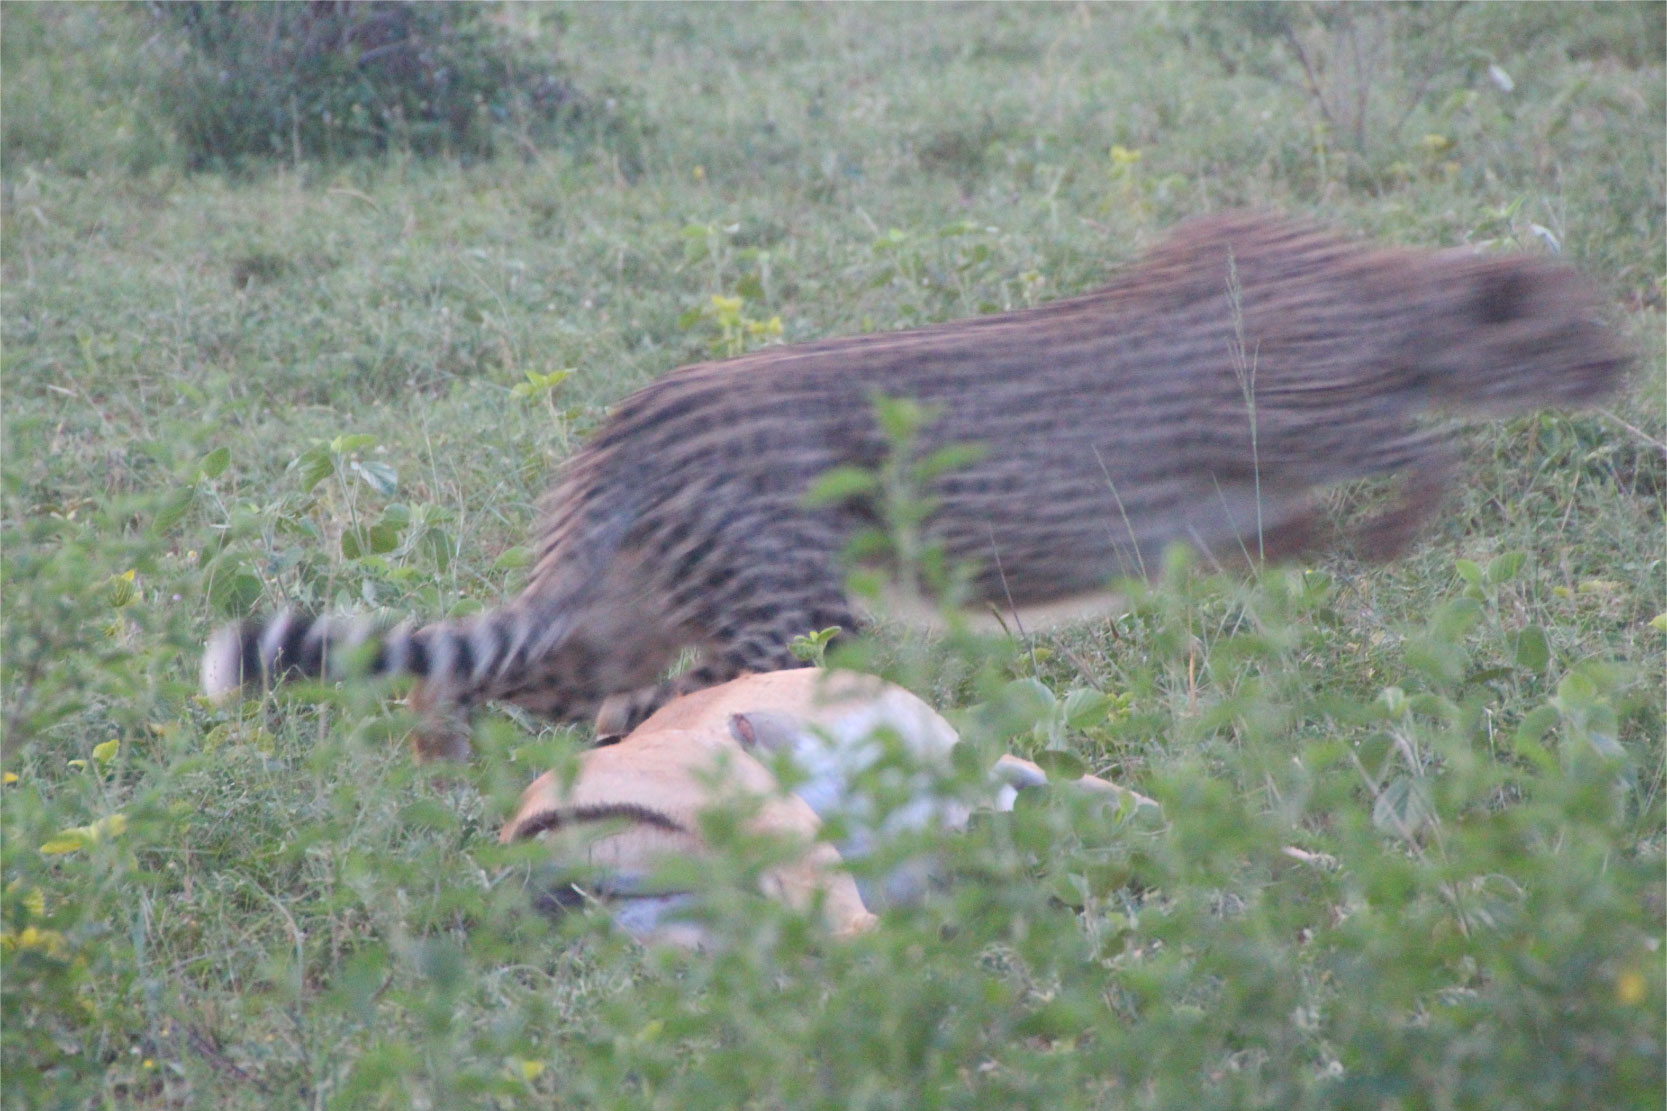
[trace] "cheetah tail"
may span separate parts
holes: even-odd
[[[409,622],[393,625],[379,617],[311,617],[287,611],[222,627],[209,640],[202,659],[201,681],[204,694],[220,701],[231,697],[248,685],[267,684],[291,677],[346,678],[361,675],[411,675],[425,680],[432,693],[452,702],[465,702],[491,695],[492,689],[513,680],[518,661],[524,660],[529,641],[529,615],[521,607],[507,607],[466,618],[417,628]]]

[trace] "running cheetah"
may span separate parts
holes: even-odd
[[[208,644],[201,675],[213,695],[285,673],[343,674],[345,648],[363,645],[372,672],[416,675],[418,701],[450,723],[417,743],[422,756],[466,755],[461,716],[479,699],[506,701],[560,722],[596,718],[599,731],[624,733],[673,696],[747,673],[800,666],[789,643],[811,629],[859,627],[840,558],[852,536],[875,523],[875,505],[861,498],[812,507],[805,494],[832,467],[878,468],[889,449],[876,421],[875,396],[910,397],[935,415],[917,437],[920,457],[958,442],[981,445],[977,459],[930,480],[926,536],[970,568],[973,601],[1018,608],[1099,592],[1117,577],[1153,571],[1165,546],[1185,541],[1208,553],[1281,559],[1316,547],[1316,490],[1363,476],[1400,474],[1403,500],[1353,538],[1363,555],[1386,558],[1403,549],[1434,510],[1452,461],[1441,431],[1423,421],[1432,410],[1487,417],[1593,403],[1618,387],[1629,359],[1598,321],[1592,291],[1572,267],[1538,257],[1370,247],[1270,214],[1232,213],[1189,222],[1102,290],[1036,308],[911,330],[777,347],[677,370],[627,398],[568,464],[548,500],[529,583],[517,599],[489,613],[424,626],[284,613],[223,628]],[[684,648],[698,649],[698,664],[674,681],[658,681]]]

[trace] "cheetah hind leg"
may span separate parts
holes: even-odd
[[[595,745],[600,746],[616,742],[628,734],[660,708],[679,696],[729,681],[751,670],[779,670],[783,667],[749,668],[734,666],[732,661],[719,659],[708,663],[702,663],[667,681],[610,696],[604,702],[595,719]],[[793,664],[784,666],[798,666],[796,659]]]
[[[1266,522],[1260,535],[1254,533],[1240,540],[1240,554],[1252,565],[1262,562],[1275,563],[1296,559],[1320,547],[1325,539],[1320,510],[1312,498],[1305,498],[1290,507],[1275,521]]]
[[[1401,476],[1395,502],[1388,509],[1364,522],[1354,531],[1353,540],[1357,553],[1366,561],[1380,562],[1396,559],[1408,550],[1424,526],[1435,517],[1444,502],[1449,480],[1455,465],[1451,454],[1443,452],[1422,461]]]
[[[805,611],[797,606],[778,612],[770,622],[727,631],[723,640],[710,643],[701,663],[668,681],[607,697],[597,715],[595,725],[597,744],[609,744],[633,730],[656,711],[676,697],[735,679],[743,674],[794,669],[809,665],[794,654],[791,647],[794,638],[817,630],[837,626],[845,637],[857,631],[858,618],[841,597],[836,605],[830,601]]]
[[[469,701],[448,699],[438,695],[425,684],[419,682],[407,698],[407,705],[418,714],[418,722],[409,736],[417,763],[440,761],[467,762],[470,757],[470,718],[472,706]]]

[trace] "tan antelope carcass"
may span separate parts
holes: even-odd
[[[700,856],[710,851],[700,835],[699,815],[728,797],[749,798],[756,804],[749,829],[799,841],[803,852],[763,876],[764,893],[806,910],[820,897],[823,916],[835,935],[859,933],[875,924],[872,908],[923,898],[931,878],[931,861],[915,861],[893,870],[879,889],[860,889],[841,861],[867,854],[887,837],[934,824],[953,831],[964,827],[976,802],[1010,810],[1019,790],[1049,782],[1036,764],[1004,754],[991,770],[988,795],[982,800],[953,797],[939,791],[958,734],[932,707],[899,686],[858,673],[802,669],[751,675],[673,700],[618,743],[584,752],[570,787],[558,773],[544,773],[527,788],[499,839],[505,843],[548,837],[556,863],[590,872],[588,894],[607,903],[621,926],[641,940],[701,946],[712,941],[698,922],[685,916],[694,895],[653,886],[656,869],[670,855]],[[917,760],[907,786],[913,800],[882,817],[858,789],[862,776],[885,757],[886,738],[896,739]],[[1076,781],[1087,790],[1124,800],[1124,805],[1156,808],[1151,800],[1094,776]],[[764,763],[788,757],[799,771],[793,792],[785,792]],[[817,839],[824,816],[839,813],[848,836],[837,846]],[[560,883],[551,901],[562,906],[584,896],[573,887]]]

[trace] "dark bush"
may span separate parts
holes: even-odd
[[[236,166],[253,157],[335,159],[393,150],[472,157],[486,157],[506,141],[524,146],[577,131],[595,134],[598,114],[565,77],[557,58],[508,26],[500,6],[460,3],[354,2],[315,0],[309,3],[153,3],[152,16],[163,28],[158,74],[161,109],[171,121],[191,168]]]

